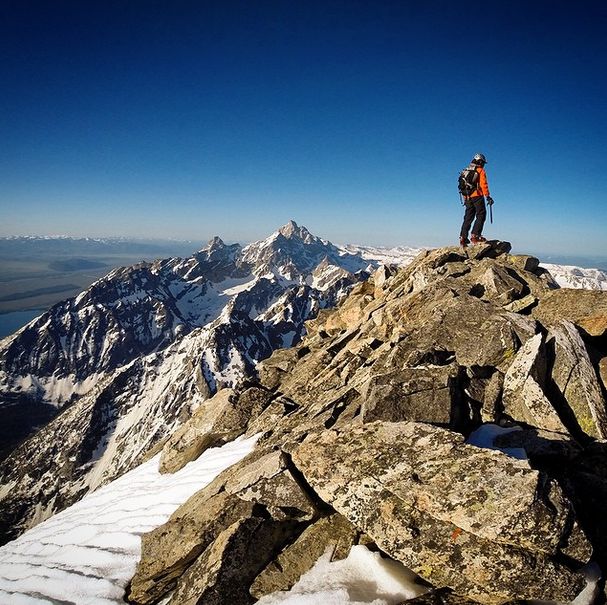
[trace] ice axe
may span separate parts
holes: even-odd
[[[487,198],[487,203],[489,207],[490,215],[490,222],[492,225],[493,221],[493,211],[492,213],[493,200],[489,195]]]

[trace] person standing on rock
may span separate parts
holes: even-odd
[[[477,153],[473,158],[469,166],[460,175],[460,184],[463,181],[464,186],[460,185],[460,189],[463,193],[465,212],[460,234],[460,245],[464,247],[471,242],[475,244],[485,242],[486,238],[481,235],[486,218],[485,198],[488,205],[493,205],[493,200],[490,195],[486,173],[484,167],[487,162],[486,157],[481,153]],[[474,219],[470,241],[468,237],[468,233]]]

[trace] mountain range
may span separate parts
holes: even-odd
[[[300,341],[306,320],[342,301],[354,284],[366,279],[380,263],[381,250],[338,247],[291,221],[263,240],[242,247],[238,244],[227,245],[217,236],[192,257],[167,259],[115,269],[79,295],[58,304],[13,335],[0,342],[0,423],[5,452],[32,433],[0,467],[0,478],[5,490],[11,485],[10,494],[3,501],[0,525],[7,539],[81,498],[84,494],[133,468],[216,390],[244,381],[253,374],[256,363],[278,348],[291,346]],[[405,265],[418,251],[401,247],[398,260]]]

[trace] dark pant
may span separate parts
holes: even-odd
[[[484,197],[480,196],[481,197],[475,197],[465,201],[465,213],[460,235],[466,239],[474,218],[476,218],[472,231],[472,235],[480,236],[486,219],[486,209]]]

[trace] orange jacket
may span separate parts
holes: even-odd
[[[466,199],[477,197],[484,196],[486,197],[490,195],[488,185],[486,173],[483,167],[477,165],[476,170],[479,174],[478,188],[469,196]]]

